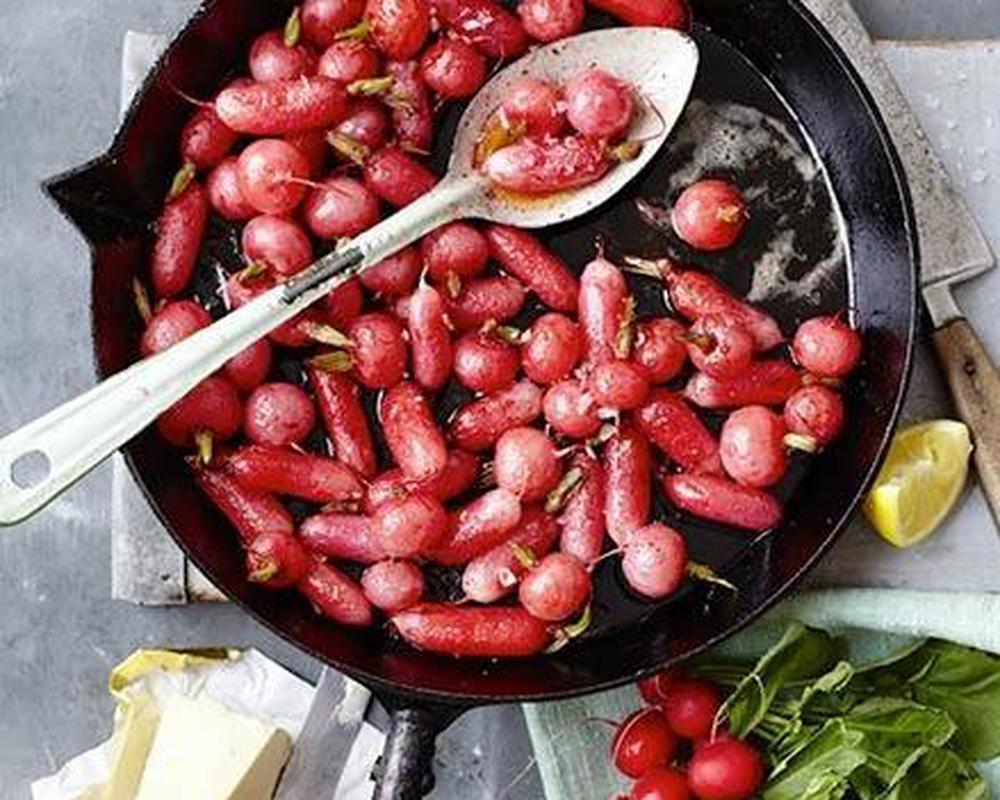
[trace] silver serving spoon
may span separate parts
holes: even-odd
[[[610,199],[644,168],[663,144],[685,107],[696,73],[699,53],[691,38],[672,30],[649,28],[617,28],[586,33],[539,48],[498,73],[478,93],[459,121],[448,172],[431,192],[323,258],[293,278],[160,354],[141,361],[0,440],[0,525],[11,525],[29,517],[100,463],[231,358],[370,265],[376,264],[441,225],[464,217],[536,229],[578,217]],[[547,202],[516,204],[493,195],[488,181],[472,165],[476,142],[511,82],[526,74],[564,84],[582,70],[597,65],[629,81],[646,102],[637,104],[638,116],[629,138],[645,142],[637,158],[616,165],[602,180]]]

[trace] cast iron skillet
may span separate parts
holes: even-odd
[[[588,636],[556,655],[501,663],[454,661],[406,649],[381,630],[348,631],[315,616],[295,594],[261,590],[245,582],[237,541],[220,515],[199,495],[180,457],[148,431],[127,446],[126,459],[158,516],[199,568],[249,613],[300,648],[371,687],[393,715],[377,798],[416,798],[427,788],[435,735],[463,711],[477,704],[557,699],[612,688],[690,656],[729,636],[781,597],[830,548],[874,476],[899,413],[909,371],[916,319],[916,248],[911,211],[898,160],[872,102],[837,46],[796,0],[694,0],[703,67],[693,97],[700,102],[736,101],[765,111],[788,127],[801,146],[815,148],[806,161],[827,171],[822,193],[806,192],[789,163],[766,148],[740,170],[768,188],[752,207],[757,231],[736,252],[698,262],[746,291],[751,269],[765,249],[768,226],[787,210],[798,256],[786,270],[793,279],[804,277],[840,235],[845,255],[806,298],[778,297],[767,305],[788,327],[803,316],[849,305],[865,335],[867,358],[847,392],[850,426],[845,437],[781,490],[787,497],[787,520],[778,531],[756,539],[678,518],[661,503],[656,512],[686,531],[695,559],[717,566],[740,590],[734,593],[694,589],[659,607],[629,597],[611,560],[597,574],[596,612],[599,624]],[[242,63],[252,37],[284,19],[290,6],[270,0],[209,0],[188,23],[144,85],[106,155],[47,182],[45,188],[91,244],[93,260],[93,327],[98,373],[103,379],[136,359],[140,321],[133,307],[130,280],[144,271],[150,244],[150,226],[176,167],[177,133],[192,109],[170,87],[205,97]],[[670,202],[669,176],[690,163],[690,147],[677,146],[658,160],[630,194],[592,217],[551,233],[550,242],[579,268],[592,256],[595,235],[601,235],[613,258],[622,252],[690,257],[668,234],[640,221],[633,195]],[[217,266],[236,268],[233,231],[217,227],[203,260],[199,292],[207,298]],[[636,283],[644,311],[656,311],[662,302],[656,286]],[[839,203],[842,229],[829,231],[830,211]],[[607,24],[596,14],[589,25]],[[708,166],[725,174],[723,162]]]

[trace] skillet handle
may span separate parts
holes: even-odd
[[[996,524],[1000,529],[1000,374],[972,327],[965,318],[959,318],[934,332],[933,341],[944,370],[959,414],[972,431],[975,448],[974,457],[981,486],[990,506]]]
[[[460,708],[403,705],[392,710],[383,753],[375,773],[376,785],[373,800],[419,800],[434,788],[433,762],[435,751],[435,744],[438,734],[466,709]]]

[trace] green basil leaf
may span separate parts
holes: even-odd
[[[724,705],[733,734],[743,738],[760,723],[777,695],[787,684],[817,677],[829,671],[837,661],[838,649],[832,637],[827,633],[795,623],[788,628],[782,637],[757,663],[753,669],[737,686]]]
[[[894,658],[860,671],[851,683],[851,690],[902,697],[946,711],[957,725],[958,730],[951,745],[959,754],[971,760],[989,760],[1000,755],[1000,657],[977,650],[938,640],[931,640],[922,643]]]
[[[988,785],[970,764],[957,754],[948,749],[930,748],[912,766],[901,781],[881,796],[878,800],[930,800],[939,798],[943,800],[986,800],[990,794]]]
[[[859,767],[866,763],[867,757],[862,747],[864,734],[849,730],[840,719],[829,721],[816,733],[791,755],[777,764],[772,771],[763,793],[764,800],[799,800],[807,796],[817,800],[833,800],[843,796],[847,789],[849,776]]]

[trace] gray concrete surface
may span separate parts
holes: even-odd
[[[9,429],[92,384],[86,301],[88,293],[87,254],[79,239],[40,194],[38,181],[99,152],[107,144],[116,120],[121,36],[126,29],[173,30],[195,6],[188,0],[37,0],[31,3],[0,0],[0,342],[0,431]],[[26,798],[28,783],[92,744],[109,727],[111,704],[104,685],[109,668],[132,649],[145,645],[253,644],[304,674],[313,674],[317,666],[227,606],[147,610],[109,601],[109,471],[103,468],[38,518],[0,536],[0,799]],[[1000,37],[1000,2],[983,0],[942,3],[938,0],[858,0],[858,6],[875,35],[883,38]],[[493,709],[472,714],[445,742],[445,754],[468,750],[471,737],[482,743],[486,763],[502,750],[505,764],[483,765],[484,774],[461,774],[462,787],[446,783],[435,796],[473,798],[481,795],[473,789],[492,767],[513,771],[529,757],[517,709]],[[506,797],[538,798],[538,784],[531,776]]]

